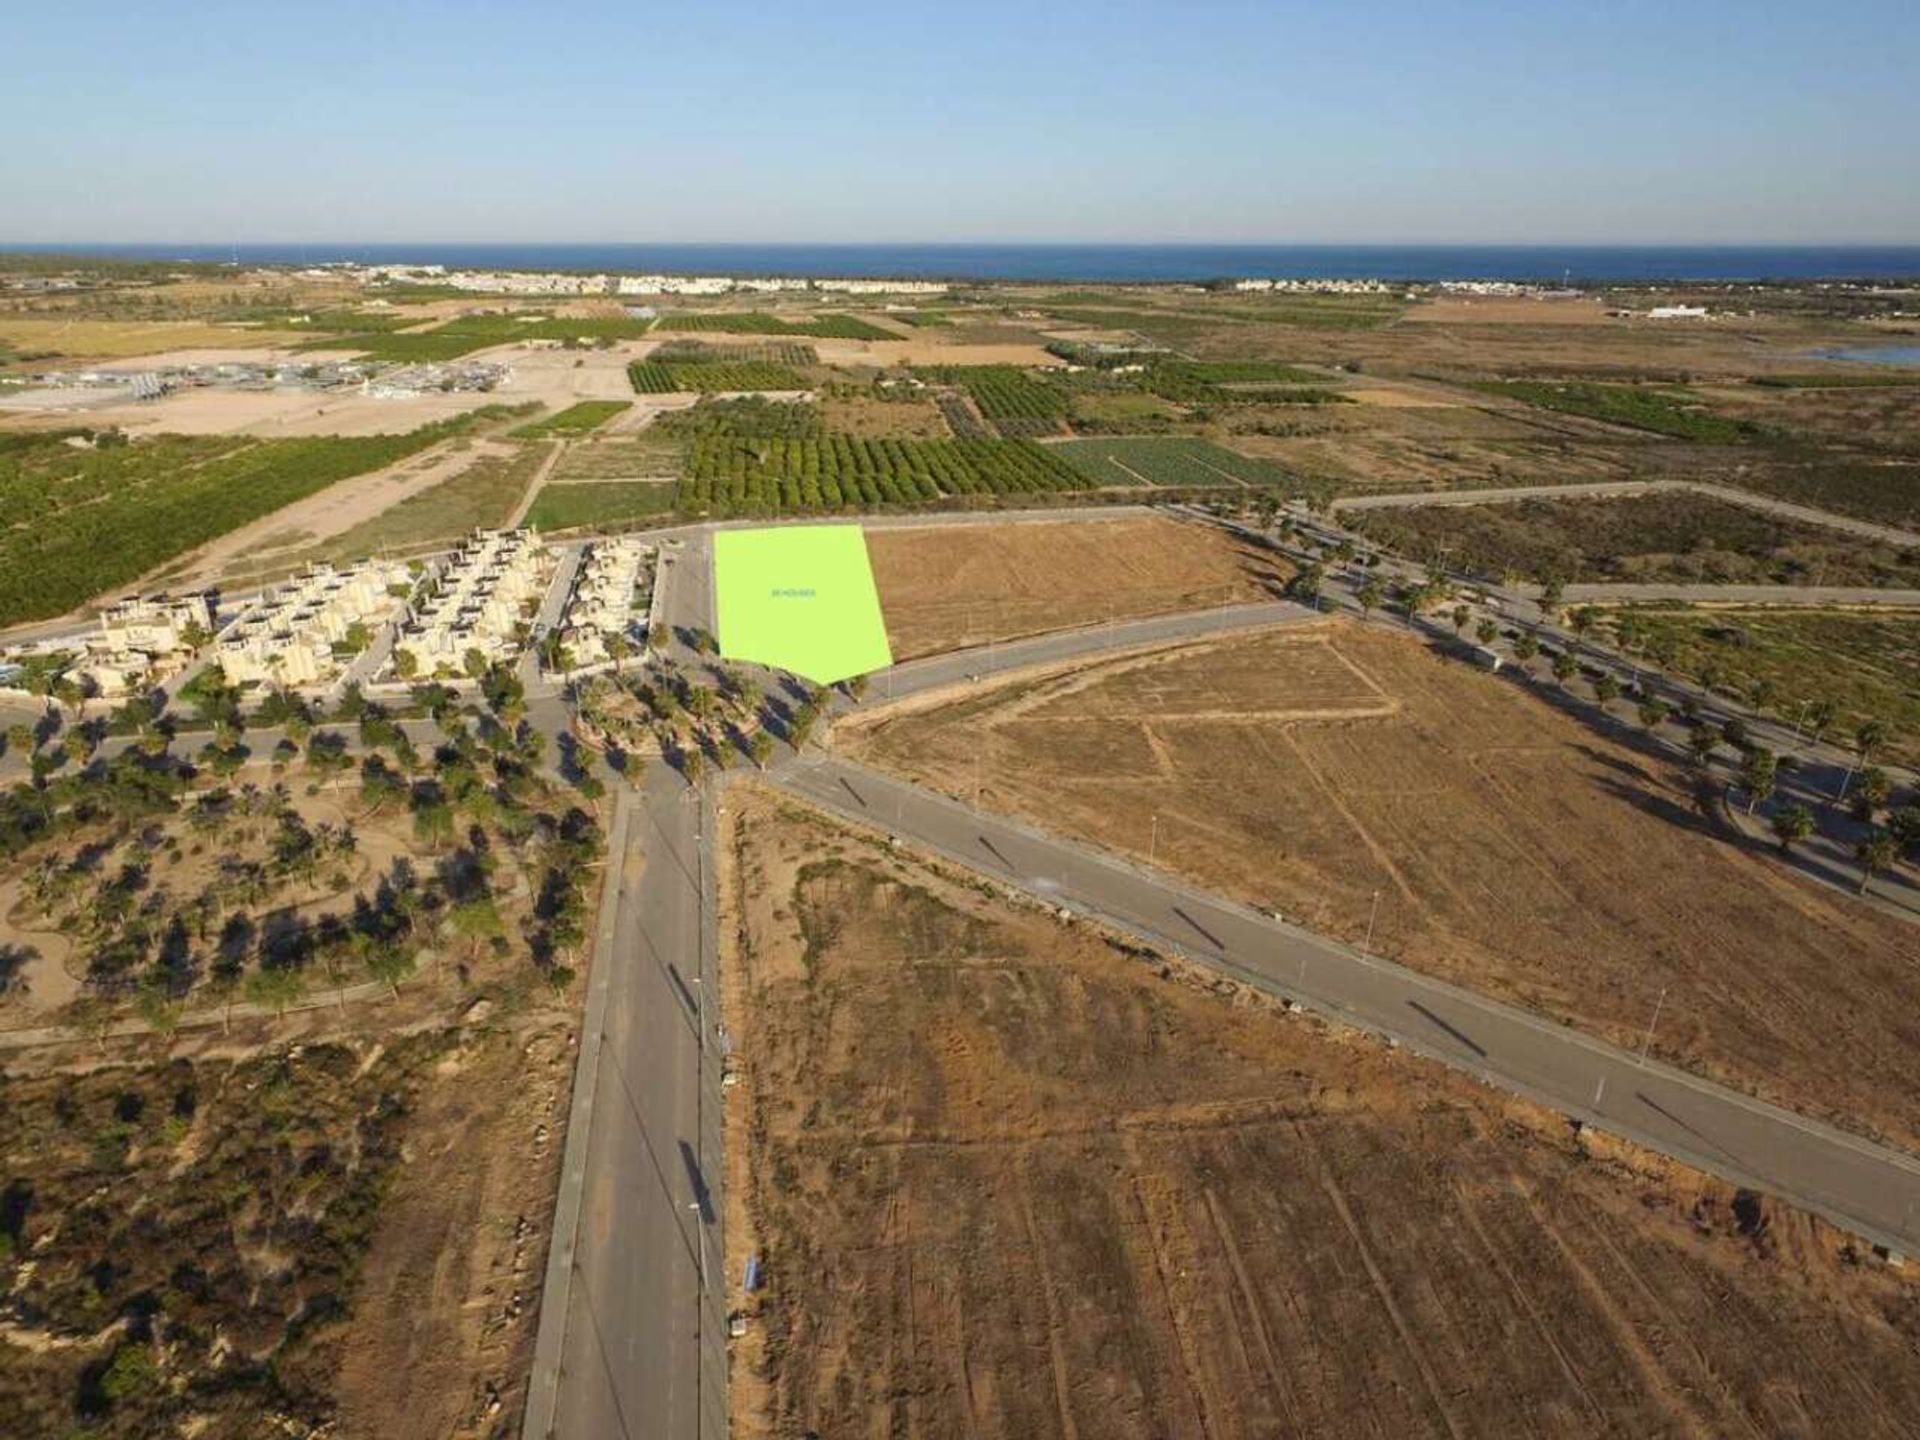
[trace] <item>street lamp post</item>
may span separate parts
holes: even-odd
[[[1669,988],[1663,986],[1644,1036],[1639,1059],[1642,1066],[1645,1064],[1650,1047],[1650,1043]]]
[[[1381,892],[1378,888],[1373,893],[1363,950],[1370,952]]]
[[[1150,867],[1154,865],[1157,849],[1157,812],[1153,812],[1151,819],[1149,862]]]

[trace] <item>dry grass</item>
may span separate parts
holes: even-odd
[[[1439,1070],[1281,1015],[1229,986],[1140,960],[853,835],[785,801],[736,790],[721,847],[725,1001],[746,1080],[730,1102],[729,1254],[764,1256],[767,1281],[732,1360],[733,1432],[741,1437],[882,1434],[1047,1440],[1067,1436],[1902,1434],[1920,1399],[1912,1282],[1846,1262],[1843,1242],[1819,1223],[1637,1153],[1582,1148],[1556,1119]]]
[[[1090,624],[1273,598],[1289,574],[1283,562],[1211,528],[1146,518],[869,529],[866,539],[894,656],[901,659]]]
[[[862,716],[841,732],[860,753],[960,794],[984,758],[985,803],[1144,859],[1156,814],[1159,866],[1347,940],[1359,940],[1378,894],[1374,947],[1409,964],[1562,1018],[1619,1043],[1638,1044],[1657,995],[1668,991],[1654,1052],[1779,1101],[1913,1145],[1920,1136],[1920,1083],[1913,1071],[1916,931],[1721,837],[1700,794],[1697,772],[1594,731],[1527,693],[1519,683],[1447,661],[1397,633],[1335,623],[1174,649],[1153,662],[1128,661],[978,695],[891,723]]]

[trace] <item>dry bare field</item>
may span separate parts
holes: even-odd
[[[24,354],[53,354],[59,361],[33,362],[37,366],[83,360],[121,359],[192,347],[216,347],[248,350],[297,344],[304,338],[298,331],[188,321],[74,319],[0,314],[0,342]]]
[[[745,1078],[730,1100],[729,1255],[762,1254],[766,1279],[732,1363],[733,1433],[739,1436],[1104,1437],[1633,1435],[1906,1435],[1920,1401],[1920,1316],[1911,1279],[1864,1263],[1819,1222],[1565,1125],[1445,1072],[1054,923],[759,790],[733,790],[721,846],[723,994]]]
[[[1156,518],[1081,520],[871,528],[865,536],[893,652],[897,660],[1089,624],[1274,598],[1290,573],[1284,562],[1214,529]]]
[[[1471,669],[1386,629],[1335,622],[1191,645],[975,695],[890,721],[882,714],[839,726],[840,742],[866,758],[971,796],[977,764],[986,804],[1144,860],[1152,844],[1158,866],[1347,940],[1361,941],[1378,896],[1373,948],[1418,968],[1529,1006],[1622,1044],[1638,1045],[1661,993],[1666,992],[1653,1053],[1791,1106],[1920,1146],[1920,1082],[1913,1069],[1920,933],[1722,837],[1697,770],[1592,729],[1527,693],[1521,682]]]

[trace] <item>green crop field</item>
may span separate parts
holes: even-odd
[[[810,344],[798,341],[775,339],[718,343],[688,338],[676,338],[657,346],[647,358],[652,362],[667,366],[756,363],[798,367],[812,366],[819,363],[818,351]]]
[[[637,393],[730,393],[764,391],[800,391],[809,388],[805,376],[785,366],[761,362],[669,364],[645,361],[628,366],[629,381]]]
[[[933,373],[941,382],[963,386],[982,414],[1005,437],[1057,434],[1068,411],[1067,397],[1060,390],[1012,366],[991,365],[943,368]]]
[[[1089,480],[1046,448],[1030,441],[869,439],[842,435],[786,440],[703,434],[689,444],[687,475],[680,488],[679,507],[686,514],[720,516],[802,513],[895,504],[913,505],[955,496],[1024,494],[1085,489]]]
[[[578,528],[612,528],[672,512],[676,489],[671,481],[629,481],[625,482],[548,484],[542,488],[529,512],[526,523],[544,532]]]
[[[661,330],[691,333],[736,333],[847,339],[898,339],[897,335],[851,316],[842,314],[824,314],[801,320],[789,320],[764,312],[689,312],[664,316],[658,323]]]
[[[612,400],[588,400],[579,402],[561,411],[516,429],[512,433],[516,438],[531,439],[572,437],[587,434],[631,407],[631,402]]]
[[[720,531],[713,536],[718,638],[723,656],[786,670],[819,684],[829,684],[886,667],[893,661],[863,533],[858,526],[831,525]]]
[[[59,615],[104,592],[114,589],[227,532],[351,476],[381,468],[504,412],[493,407],[397,435],[257,440],[228,437],[159,436],[91,449],[77,449],[64,442],[75,431],[0,435],[0,624]]]
[[[1470,387],[1487,394],[1520,400],[1537,408],[1596,420],[1677,438],[1719,444],[1735,443],[1752,438],[1757,433],[1753,425],[1720,417],[1704,409],[1702,399],[1682,389],[1579,381],[1512,381],[1473,382]]]
[[[1184,437],[1116,439],[1080,439],[1047,446],[1047,452],[1060,458],[1096,486],[1147,486],[1181,488],[1282,485],[1291,481],[1287,472],[1273,463],[1240,455],[1208,441]]]
[[[640,394],[659,394],[674,393],[678,388],[673,372],[668,366],[650,361],[635,361],[627,367],[629,381],[634,391]]]
[[[649,432],[662,437],[687,438],[708,434],[759,439],[790,439],[816,437],[825,433],[820,407],[809,402],[772,399],[757,395],[728,398],[704,398],[691,408],[670,412],[659,417]]]
[[[405,333],[371,330],[313,340],[299,347],[303,350],[354,350],[374,359],[405,363],[442,363],[485,348],[534,340],[589,344],[639,338],[649,332],[652,322],[618,318],[562,318],[538,315],[491,315],[460,316],[432,329]]]

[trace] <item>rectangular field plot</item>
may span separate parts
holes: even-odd
[[[534,439],[578,436],[587,434],[630,408],[630,401],[586,400],[512,431],[516,438]]]
[[[528,524],[542,531],[615,526],[668,514],[672,509],[676,485],[670,481],[616,481],[612,482],[550,484],[543,488],[528,513]]]
[[[1087,439],[1063,442],[1045,447],[1099,486],[1145,486],[1175,488],[1279,485],[1290,479],[1286,471],[1273,463],[1244,456],[1207,441],[1181,437],[1155,438]]]
[[[714,536],[718,636],[722,655],[786,670],[822,685],[889,666],[892,660],[863,532],[858,527],[834,525],[723,531]]]

